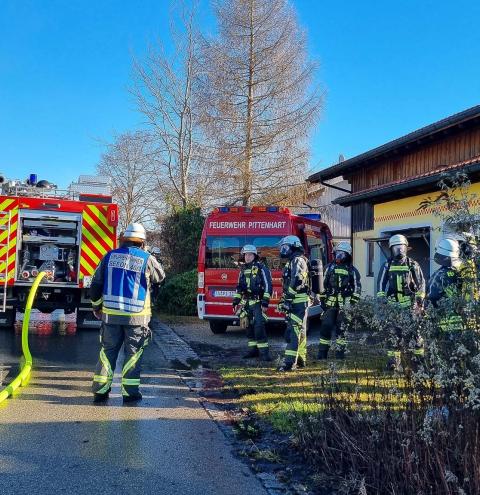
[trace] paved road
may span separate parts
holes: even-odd
[[[224,362],[232,364],[241,364],[246,362],[241,358],[248,351],[246,334],[244,330],[234,326],[230,326],[224,334],[216,335],[212,333],[207,322],[193,318],[188,318],[185,322],[175,321],[170,322],[169,325],[175,332],[191,345],[202,359],[202,363],[214,365]],[[283,358],[285,348],[284,327],[280,326],[268,327],[268,338],[272,356],[275,360],[279,360]],[[307,340],[309,351],[312,357],[316,355],[318,347],[319,337],[319,328],[316,326],[309,331]],[[257,360],[249,360],[250,364]],[[273,362],[271,366],[276,365]]]
[[[232,455],[230,446],[216,425],[166,361],[157,345],[153,344],[146,349],[144,400],[138,407],[122,405],[117,375],[108,405],[92,405],[90,390],[90,381],[98,347],[98,332],[88,331],[69,337],[33,338],[31,347],[34,358],[34,370],[31,383],[16,396],[0,405],[0,492],[4,495],[31,492],[39,495],[56,493],[83,494],[99,493],[106,494],[198,494],[261,495],[266,493],[257,479],[244,464]],[[7,332],[0,331],[0,364],[13,374],[19,352],[19,339]]]

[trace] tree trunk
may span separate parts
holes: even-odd
[[[249,206],[251,200],[253,179],[252,174],[252,157],[253,109],[254,87],[253,78],[254,80],[254,67],[255,63],[254,46],[254,7],[255,0],[250,0],[250,26],[249,61],[248,93],[247,106],[246,134],[245,151],[245,158],[243,180],[243,193],[242,204],[245,206]]]

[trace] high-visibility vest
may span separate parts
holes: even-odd
[[[150,301],[150,296],[146,276],[147,261],[148,261],[150,254],[139,248],[133,247],[122,247],[107,253],[104,266],[103,310],[105,314],[116,315],[133,315],[138,316],[151,314]]]

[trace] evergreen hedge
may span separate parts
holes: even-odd
[[[195,269],[190,271],[167,277],[165,284],[161,287],[157,301],[157,308],[163,312],[175,315],[193,316],[197,314],[196,302],[197,290],[197,270]]]

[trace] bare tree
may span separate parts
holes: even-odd
[[[151,181],[153,156],[149,146],[150,139],[145,133],[140,132],[122,134],[116,137],[113,143],[108,145],[106,151],[102,156],[97,169],[100,174],[111,178],[113,189],[113,196],[119,207],[120,214],[119,225],[121,230],[125,230],[126,226],[133,222],[143,222],[147,227],[152,226],[158,214],[159,206],[156,200],[155,188]]]
[[[254,199],[292,184],[298,184],[305,176],[308,153],[309,132],[316,121],[321,107],[321,96],[313,81],[316,65],[307,58],[305,33],[299,26],[295,12],[288,0],[215,0],[214,6],[219,28],[217,38],[204,40],[202,51],[202,75],[197,96],[202,102],[202,125],[209,138],[210,152],[222,166],[230,171],[223,188],[225,198],[247,205]]]
[[[192,98],[193,87],[197,72],[197,61],[198,40],[195,24],[195,4],[189,9],[182,3],[180,12],[172,11],[171,33],[173,44],[173,51],[167,55],[160,42],[155,46],[150,46],[145,60],[141,61],[134,59],[134,85],[131,91],[135,98],[138,110],[146,117],[146,121],[150,128],[156,154],[154,177],[161,192],[172,203],[187,206],[196,193],[193,177],[197,171],[199,159],[197,146],[199,133],[192,108]]]

